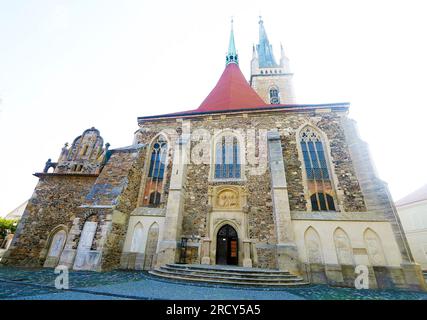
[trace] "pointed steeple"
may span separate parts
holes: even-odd
[[[238,57],[235,46],[233,27],[233,19],[232,21],[230,39],[228,52],[226,58],[226,67],[216,85],[210,93],[201,104],[196,111],[201,112],[215,112],[231,110],[258,108],[266,105],[263,100],[247,82],[238,65]]]
[[[289,60],[286,55],[282,44],[280,44],[281,50],[280,67],[284,69],[282,70],[286,73],[291,73],[290,67],[289,64]]]
[[[255,45],[253,45],[252,60],[259,58],[258,57],[258,56]]]
[[[233,19],[231,19],[231,29],[229,43],[228,51],[226,57],[226,65],[233,63],[238,64],[238,55],[236,50],[234,36],[233,23]]]
[[[274,67],[278,67],[278,65],[274,57],[272,46],[269,42],[263,23],[262,17],[260,15],[259,26],[259,44],[257,45],[257,49],[259,61],[259,68]]]

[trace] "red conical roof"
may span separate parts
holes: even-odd
[[[265,103],[247,82],[238,65],[234,63],[230,63],[226,67],[215,87],[205,99],[196,111],[200,112],[219,111],[224,111],[238,109],[243,109],[258,108],[265,105]]]

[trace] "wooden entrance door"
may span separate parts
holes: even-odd
[[[223,265],[238,265],[238,238],[237,233],[235,229],[229,225],[224,225],[218,232],[217,236],[216,259],[216,264]]]

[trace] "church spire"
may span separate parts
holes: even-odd
[[[286,73],[291,73],[291,71],[289,65],[289,60],[286,55],[282,44],[280,44],[281,49],[280,66],[280,67],[284,69],[282,70]]]
[[[257,46],[258,55],[259,61],[259,65],[261,68],[270,67],[278,67],[278,65],[274,57],[272,46],[269,42],[263,23],[262,17],[260,15],[259,26],[259,43]]]
[[[237,52],[235,46],[234,34],[233,25],[233,19],[231,19],[231,28],[229,44],[228,51],[226,57],[226,65],[233,63],[238,64],[238,57]]]
[[[259,58],[258,57],[256,49],[255,44],[253,45],[252,60]]]

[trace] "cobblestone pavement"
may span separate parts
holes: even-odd
[[[357,290],[349,288],[335,288],[324,285],[312,285],[303,287],[287,288],[260,288],[224,285],[219,285],[199,283],[186,283],[156,278],[144,272],[130,271],[95,272],[79,271],[70,271],[70,290],[62,291],[54,289],[54,280],[56,275],[52,269],[29,269],[0,267],[0,299],[18,299],[69,300],[130,299],[170,299],[174,300],[209,299],[227,300],[231,299],[254,300],[272,299],[279,300],[312,299],[316,300],[333,299],[361,299],[376,300],[381,299],[404,300],[427,300],[427,293],[392,290]]]

